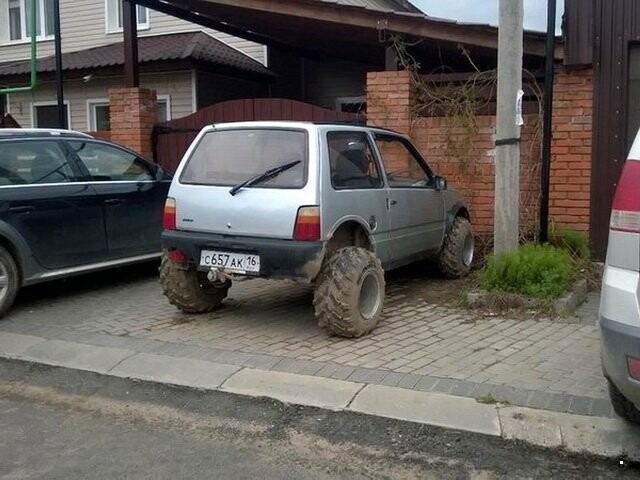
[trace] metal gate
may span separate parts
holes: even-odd
[[[200,130],[204,127],[215,123],[241,121],[266,120],[286,120],[301,121],[365,123],[364,115],[358,114],[341,112],[325,109],[314,105],[292,100],[272,98],[248,99],[227,101],[204,108],[188,116],[155,125],[153,133],[154,157],[157,163],[169,171],[174,172],[182,157]]]

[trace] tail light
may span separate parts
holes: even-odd
[[[611,217],[610,228],[618,231],[640,233],[640,161],[632,160],[628,160],[625,164],[619,181],[616,190],[614,198]]]
[[[293,236],[294,240],[305,241],[315,241],[320,239],[320,210],[318,206],[311,206],[307,207],[301,207],[298,211]]]
[[[640,359],[635,358],[631,357],[628,357],[627,360],[629,375],[636,380],[640,380]]]
[[[168,197],[165,203],[163,218],[163,228],[167,230],[176,230],[176,203],[174,198]]]

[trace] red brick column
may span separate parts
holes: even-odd
[[[118,88],[109,90],[110,112],[111,140],[138,152],[147,159],[153,159],[152,132],[156,119],[156,90],[141,88]]]
[[[550,186],[550,219],[557,225],[585,231],[589,230],[591,169],[593,94],[593,70],[568,71],[562,67],[557,69],[554,83],[552,151]]]
[[[367,124],[387,128],[409,135],[411,128],[411,107],[414,91],[409,72],[405,71],[386,71],[382,72],[367,72]]]

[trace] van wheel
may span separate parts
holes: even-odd
[[[5,314],[13,304],[19,288],[19,272],[15,261],[10,253],[4,248],[0,246],[0,318],[4,316]]]
[[[346,247],[338,250],[328,259],[319,277],[314,296],[315,314],[319,325],[326,328],[332,334],[344,337],[359,337],[373,330],[379,322],[383,306],[385,291],[384,273],[379,259],[371,252],[365,249],[357,247]]]
[[[610,399],[615,412],[620,416],[631,422],[640,424],[640,410],[619,391],[611,381],[608,381],[608,386]]]
[[[466,276],[470,270],[474,255],[474,238],[470,222],[466,219],[462,217],[456,217],[448,233],[445,238],[443,246],[438,259],[438,267],[442,274],[448,278],[460,278]]]
[[[214,310],[227,296],[232,282],[228,281],[218,286],[208,282],[205,275],[194,269],[183,269],[171,261],[167,257],[163,256],[160,269],[160,281],[164,295],[168,298],[169,302],[185,313],[205,313]]]

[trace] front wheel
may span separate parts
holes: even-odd
[[[160,281],[163,291],[169,302],[185,313],[204,313],[209,312],[217,308],[226,296],[231,285],[230,281],[220,285],[213,285],[206,279],[206,275],[192,268],[188,269],[181,268],[164,255],[162,259],[160,270]]]
[[[12,305],[19,289],[19,272],[15,261],[10,253],[4,248],[0,246],[0,318],[3,317]]]
[[[443,246],[438,259],[438,266],[442,274],[448,278],[460,278],[466,276],[470,270],[474,255],[474,238],[470,222],[466,218],[460,217],[456,217],[448,233],[445,238]]]
[[[371,252],[365,249],[357,247],[346,247],[338,250],[328,259],[320,274],[314,295],[315,314],[320,326],[326,327],[331,334],[346,337],[359,337],[373,330],[380,320],[385,294],[385,286],[384,273],[379,259]]]

